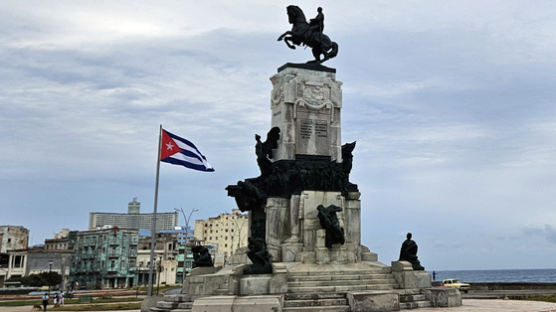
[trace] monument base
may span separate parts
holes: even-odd
[[[396,281],[402,289],[420,289],[433,287],[431,285],[431,276],[428,272],[424,271],[417,271],[413,270],[411,263],[404,261],[393,261],[392,264],[392,274]]]
[[[395,292],[391,291],[364,291],[360,292],[351,292],[347,293],[347,296],[349,303],[352,312],[378,312],[399,311],[400,309],[399,294]]]
[[[194,301],[191,311],[194,312],[220,312],[224,311],[245,312],[273,312],[282,310],[282,300],[281,296],[264,295],[266,296],[216,296],[200,298]]]
[[[431,303],[433,307],[456,307],[462,305],[462,299],[461,294],[459,290],[454,288],[449,288],[431,288],[424,291],[425,296]]]

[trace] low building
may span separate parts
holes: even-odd
[[[0,226],[0,253],[5,253],[11,250],[22,250],[28,248],[29,234],[29,230],[22,226],[3,225],[5,226]]]
[[[212,217],[205,220],[195,220],[194,237],[201,242],[202,245],[212,245],[215,249],[215,265],[224,264],[228,258],[239,248],[247,246],[248,240],[248,231],[249,223],[247,214],[242,214],[239,209],[235,209],[230,213],[223,213],[216,217]]]
[[[33,274],[39,274],[45,272],[56,272],[62,276],[62,281],[60,287],[63,290],[69,283],[71,263],[73,254],[73,250],[66,249],[64,250],[55,250],[51,249],[49,250],[42,248],[29,248],[27,251],[27,259],[25,271],[25,276]]]
[[[72,258],[70,273],[70,282],[77,282],[90,288],[118,288],[133,287],[136,283],[136,268],[137,254],[138,234],[137,230],[115,228],[88,231],[70,232],[68,243],[68,247],[74,251]]]
[[[47,250],[68,250],[68,236],[71,230],[67,229],[62,229],[60,232],[55,234],[53,238],[49,239],[45,239],[44,249]]]
[[[153,284],[168,285],[172,285],[176,284],[176,279],[179,232],[175,231],[156,233],[154,253],[155,267],[153,279]],[[137,283],[141,285],[148,285],[148,278],[150,267],[151,238],[150,231],[146,231],[144,236],[140,236],[137,254]]]
[[[11,250],[4,253],[0,253],[0,289],[6,286],[6,281],[10,279],[20,278],[25,275],[25,270],[27,259],[27,254],[26,250]]]

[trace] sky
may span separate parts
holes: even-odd
[[[30,244],[42,243],[61,229],[87,230],[89,211],[125,212],[132,197],[138,197],[143,212],[152,212],[159,126],[194,142],[216,170],[212,174],[161,163],[158,211],[199,209],[192,218],[206,218],[236,209],[234,200],[226,195],[225,186],[259,175],[254,149],[254,133],[265,135],[270,127],[270,78],[283,63],[311,60],[310,49],[291,50],[275,39],[289,28],[285,7],[290,4],[299,5],[310,19],[321,5],[325,16],[324,32],[340,46],[338,56],[324,64],[337,69],[336,79],[343,82],[342,142],[356,141],[351,181],[360,185],[362,212],[362,240],[386,265],[397,259],[405,234],[410,231],[419,246],[419,258],[427,270],[553,268],[556,250],[556,6],[554,1],[386,1],[209,1],[0,1],[0,224],[22,225],[30,229]]]

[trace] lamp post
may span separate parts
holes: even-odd
[[[52,267],[53,261],[49,261],[49,278],[50,278]],[[48,283],[49,283],[48,287],[49,285],[49,291],[48,289],[49,296],[51,291],[50,281],[49,279]]]
[[[181,212],[184,218],[184,219],[186,226],[185,231],[184,252],[182,278],[182,283],[186,282],[185,281],[186,275],[185,265],[186,255],[186,248],[185,250],[186,245],[189,241],[189,222],[193,213],[199,211],[198,209],[192,209],[187,217],[182,207],[179,209],[175,208],[173,209],[177,212]]]
[[[158,280],[157,285],[156,296],[158,296],[159,292],[159,288],[161,276],[162,268],[162,256],[160,256],[158,263],[158,275],[157,273]]]

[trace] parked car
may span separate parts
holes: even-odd
[[[444,283],[442,281],[434,280],[436,281],[432,281],[431,284],[432,287],[444,287]]]
[[[443,286],[456,288],[466,293],[470,290],[470,287],[471,285],[467,283],[463,283],[456,279],[445,279],[441,282],[445,285]]]

